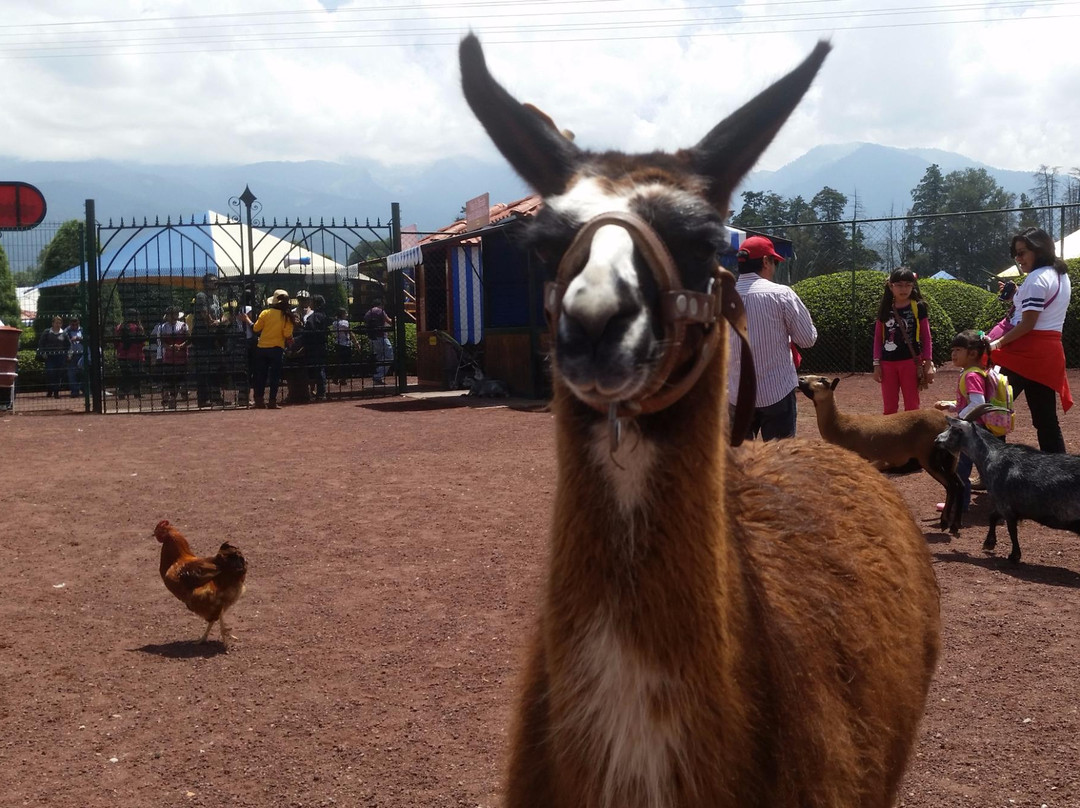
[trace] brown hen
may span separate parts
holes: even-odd
[[[201,617],[208,623],[200,642],[207,642],[214,621],[219,622],[222,642],[228,651],[228,638],[237,639],[229,633],[223,615],[243,594],[247,567],[245,559],[238,548],[226,542],[221,545],[214,557],[198,557],[193,554],[186,538],[165,519],[155,527],[154,536],[162,545],[160,561],[160,574],[168,590],[186,604],[187,608]]]

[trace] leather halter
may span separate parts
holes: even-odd
[[[684,289],[673,259],[656,232],[641,218],[631,213],[610,211],[597,215],[582,226],[559,263],[556,280],[545,284],[544,297],[553,343],[557,345],[557,335],[562,299],[569,284],[586,264],[594,233],[604,225],[616,225],[625,228],[656,280],[660,291],[660,308],[663,321],[665,353],[649,377],[646,386],[634,399],[613,404],[585,401],[593,408],[613,418],[624,418],[657,412],[673,404],[689,391],[700,378],[720,342],[722,321],[726,320],[741,340],[741,373],[730,439],[731,445],[738,446],[745,436],[754,412],[756,383],[743,303],[736,291],[734,275],[714,261],[707,291],[703,293]],[[680,376],[671,378],[676,371],[688,327],[700,327],[704,334],[692,367]]]

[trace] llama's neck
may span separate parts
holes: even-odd
[[[814,400],[815,414],[821,436],[828,442],[845,445],[843,438],[851,432],[852,426],[849,417],[838,411],[832,396]]]
[[[673,626],[713,631],[701,621],[703,613],[715,617],[720,578],[729,564],[724,493],[727,453],[723,414],[721,382],[700,383],[688,396],[664,412],[627,422],[618,450],[611,452],[608,422],[593,415],[563,389],[558,391],[553,404],[557,418],[559,474],[553,530],[549,607],[577,623],[608,618],[634,635],[642,645],[667,646]],[[722,373],[705,373],[722,381]]]

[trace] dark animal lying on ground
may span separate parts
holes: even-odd
[[[505,382],[499,379],[492,379],[486,378],[480,370],[476,368],[466,396],[498,398],[506,398],[510,396],[509,386]]]
[[[971,421],[994,407],[988,403],[976,407],[968,416],[968,420],[948,419],[948,429],[939,435],[937,442],[941,448],[954,454],[962,451],[970,457],[978,470],[992,502],[988,532],[983,545],[984,551],[996,548],[996,530],[999,520],[1004,519],[1013,546],[1007,560],[1017,565],[1022,557],[1016,528],[1020,520],[1029,519],[1048,527],[1080,533],[1080,456],[1056,453],[1047,453],[1020,444],[1007,444]]]

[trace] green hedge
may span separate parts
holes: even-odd
[[[812,348],[803,351],[802,372],[826,372],[848,367],[852,361],[852,348],[854,348],[854,371],[866,372],[871,371],[874,326],[886,276],[878,271],[862,270],[854,272],[854,325],[852,321],[852,272],[843,272],[818,276],[801,281],[792,287],[807,306],[818,331],[818,340]],[[955,333],[950,314],[934,299],[926,296],[936,364],[949,358],[949,346]]]
[[[852,324],[852,272],[842,272],[813,277],[799,282],[792,287],[807,306],[819,333],[816,345],[802,352],[804,359],[802,370],[809,372],[824,372],[848,369],[852,361],[852,339],[854,343],[854,371],[870,371],[871,365],[873,327],[886,276],[880,272],[863,270],[854,272],[855,302],[854,331]],[[918,283],[927,304],[934,346],[934,362],[940,365],[950,362],[950,343],[955,334],[964,329],[988,330],[1005,315],[1008,306],[997,299],[997,294],[961,281],[927,279]],[[1063,331],[1063,340],[1068,367],[1080,367],[1080,258],[1067,261],[1073,291]]]
[[[949,315],[954,329],[954,334],[969,329],[988,331],[1006,313],[1007,305],[998,300],[996,294],[964,282],[956,280],[937,280],[930,279],[918,282],[920,289],[926,298],[935,300]],[[937,327],[931,320],[932,329]]]
[[[1072,294],[1063,330],[1063,340],[1066,356],[1066,363],[1068,367],[1080,367],[1080,257],[1066,261],[1072,288]]]

